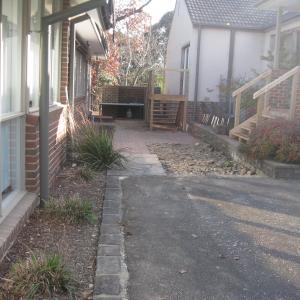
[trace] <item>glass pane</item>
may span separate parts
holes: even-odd
[[[51,26],[50,37],[49,35],[50,41],[49,57],[49,61],[50,79],[50,94],[49,103],[51,104],[54,102],[59,102],[60,76],[60,72],[61,62],[60,58],[61,50],[61,28],[62,28],[60,23],[58,23]]]
[[[29,108],[37,108],[39,103],[40,79],[40,41],[41,35],[40,31],[41,15],[41,0],[31,0],[30,5],[31,3],[31,12],[30,29],[30,33],[28,39],[28,59],[27,78],[27,82],[29,93]]]
[[[76,53],[76,59],[75,68],[76,72],[75,83],[75,96],[78,97],[82,97],[86,95],[87,75],[87,61],[85,57],[81,52],[77,50]]]
[[[0,127],[1,131],[0,135],[1,139],[1,188],[2,198],[4,199],[13,191],[17,189],[19,183],[18,176],[19,172],[16,171],[20,169],[19,161],[20,163],[20,142],[19,144],[20,138],[20,120],[16,119],[2,123],[1,123]]]
[[[71,0],[70,3],[71,6],[73,6],[86,2],[91,1],[89,0]]]
[[[61,0],[45,0],[44,5],[44,15],[49,15],[53,13],[61,10],[62,8],[63,1]]]
[[[0,114],[3,113],[17,112],[21,111],[21,100],[20,102],[21,94],[21,59],[22,55],[21,51],[22,41],[22,14],[21,16],[22,8],[22,1],[18,0],[13,0],[9,1],[2,1],[2,18],[3,34],[2,39],[3,43],[2,64],[2,74],[5,74],[2,79],[1,103],[0,110]]]
[[[31,33],[33,31],[40,31],[41,29],[41,8],[42,2],[39,0],[31,0],[30,3],[31,10],[30,29]]]

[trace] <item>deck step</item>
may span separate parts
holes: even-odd
[[[234,134],[233,132],[231,136],[236,139],[240,141],[241,142],[248,142],[249,140],[249,135],[241,133],[242,132],[235,132]]]

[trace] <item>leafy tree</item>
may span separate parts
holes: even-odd
[[[172,12],[166,13],[157,24],[151,25],[151,17],[143,11],[144,7],[152,1],[143,2],[140,0],[116,0],[116,24],[114,32],[109,34],[109,53],[107,59],[96,63],[94,67],[94,85],[97,86],[107,84],[132,85],[138,85],[146,82],[146,75],[148,70],[163,67],[165,63],[167,42],[171,25],[173,14]]]

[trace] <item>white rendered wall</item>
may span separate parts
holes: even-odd
[[[195,70],[197,51],[197,29],[193,27],[186,5],[184,0],[177,0],[176,7],[175,6],[174,16],[171,28],[170,33],[167,50],[167,55],[166,68],[179,69],[181,68],[181,59],[182,47],[183,47],[190,43],[190,50],[189,54],[190,62],[189,87],[189,101],[194,101]],[[180,90],[180,73],[176,72],[166,72],[166,89],[165,93],[170,94],[179,94]]]
[[[259,74],[264,71],[263,62],[261,58],[264,52],[265,42],[265,37],[264,33],[255,32],[251,31],[238,31],[236,33],[235,42],[233,72],[233,79],[245,78],[246,79],[251,79],[256,76],[256,72]]]
[[[198,101],[212,101],[214,102],[219,101],[219,93],[218,86],[220,82],[221,76],[227,79],[228,64],[229,56],[230,34],[230,30],[218,29],[202,29],[201,36],[200,66],[199,75],[198,97]]]

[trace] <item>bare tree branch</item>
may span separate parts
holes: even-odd
[[[135,14],[142,12],[145,7],[149,5],[152,1],[153,0],[148,0],[148,1],[143,4],[143,5],[138,8],[136,8],[128,10],[125,11],[124,14],[116,18],[116,23],[125,19]]]

